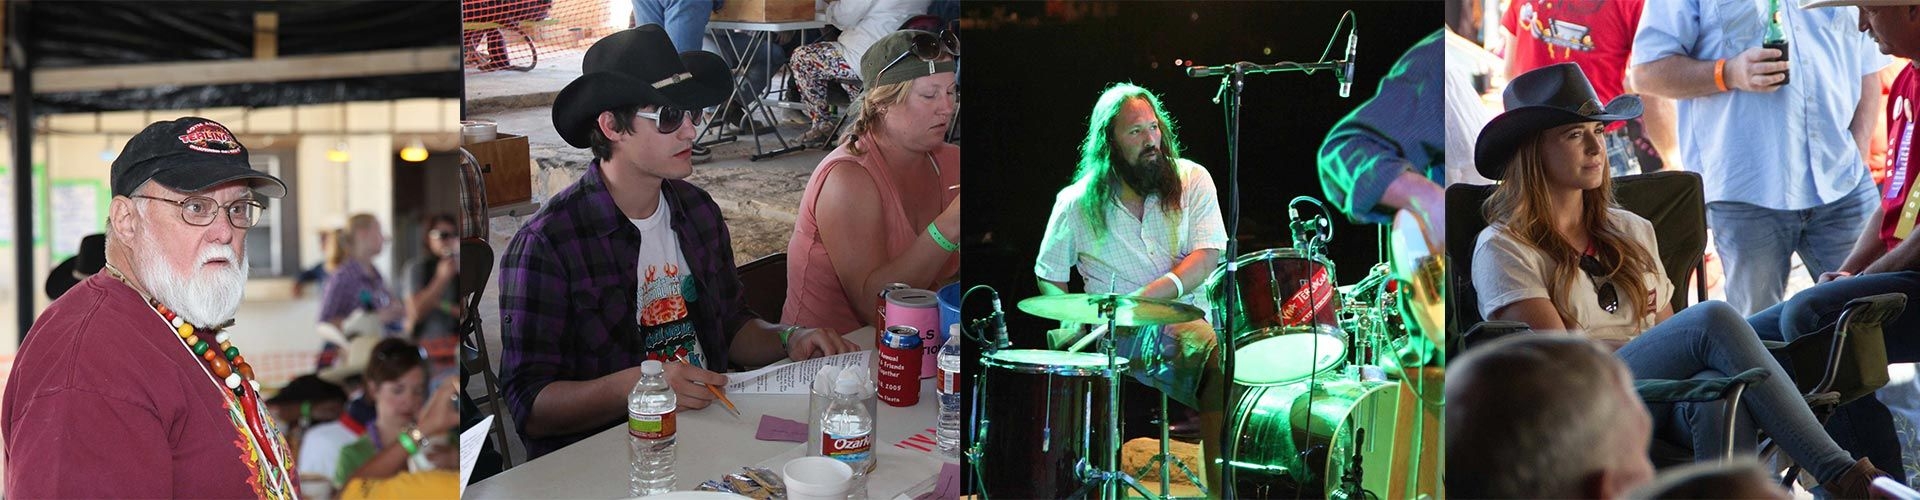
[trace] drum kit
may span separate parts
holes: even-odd
[[[1366,278],[1350,286],[1335,286],[1334,265],[1312,244],[1250,252],[1232,261],[1238,273],[1215,272],[1199,290],[1210,311],[1180,302],[1110,294],[1074,294],[1033,297],[1018,303],[1023,312],[1064,322],[1105,325],[1107,329],[1181,323],[1212,315],[1217,332],[1231,323],[1233,379],[1226,432],[1233,441],[1223,466],[1234,468],[1234,495],[1251,498],[1388,498],[1439,497],[1439,342],[1441,259],[1420,238],[1426,228],[1404,211],[1394,224],[1394,261],[1374,266]],[[1165,497],[1172,465],[1195,474],[1167,454],[1166,418],[1161,418],[1160,497],[1151,494],[1119,466],[1119,378],[1132,361],[1115,352],[1114,335],[1103,335],[1102,353],[1007,349],[983,354],[979,392],[977,432],[970,452],[985,498],[1124,498],[1123,485],[1145,499]],[[1225,293],[1227,275],[1238,282],[1232,297]],[[1237,321],[1220,321],[1227,310],[1239,310]]]

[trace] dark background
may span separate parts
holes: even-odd
[[[1089,113],[1100,92],[1111,83],[1129,81],[1159,94],[1183,145],[1183,156],[1209,168],[1226,210],[1229,175],[1224,111],[1213,101],[1219,78],[1189,78],[1173,63],[1179,58],[1210,66],[1245,61],[1268,64],[1280,61],[1311,62],[1343,56],[1345,31],[1334,37],[1342,12],[1354,10],[1359,28],[1357,76],[1349,99],[1340,99],[1332,72],[1267,74],[1248,77],[1243,94],[1239,253],[1290,245],[1285,203],[1301,194],[1325,200],[1317,171],[1317,152],[1329,128],[1376,92],[1380,80],[1409,47],[1443,27],[1443,1],[1166,2],[996,2],[964,1],[965,58],[962,69],[966,98],[963,126],[971,143],[965,154],[964,281],[969,286],[990,285],[1000,292],[1015,348],[1044,348],[1044,331],[1057,324],[1016,311],[1017,301],[1037,295],[1032,268],[1056,192],[1071,180]],[[1353,284],[1378,261],[1376,225],[1354,225],[1342,215],[1333,214],[1334,239],[1328,250],[1340,285]],[[968,347],[968,384],[978,372],[977,349]],[[984,314],[986,300],[975,298],[966,310],[969,318]]]

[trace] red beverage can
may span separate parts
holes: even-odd
[[[921,339],[919,330],[909,326],[894,326],[885,328],[879,350],[879,373],[876,381],[878,386],[877,397],[883,402],[896,407],[912,406],[917,404],[920,393],[921,349]]]

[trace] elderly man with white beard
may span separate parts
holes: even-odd
[[[297,498],[292,457],[262,402],[252,367],[230,341],[228,329],[239,306],[246,277],[245,231],[256,222],[262,206],[257,196],[280,197],[287,192],[281,180],[250,168],[246,150],[224,126],[200,117],[153,123],[129,141],[112,166],[106,268],[65,293],[37,318],[20,349],[0,407],[0,433],[5,439],[5,492],[15,498],[185,497],[190,498]]]

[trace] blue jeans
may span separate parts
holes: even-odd
[[[696,51],[701,50],[706,25],[714,9],[713,0],[632,0],[636,27],[651,24],[660,24],[668,34],[676,50],[680,52]]]
[[[1827,435],[1780,364],[1763,347],[1747,319],[1724,302],[1712,301],[1691,306],[1634,339],[1616,352],[1637,379],[1682,379],[1738,373],[1754,367],[1765,368],[1772,376],[1746,390],[1741,400],[1753,422],[1775,439],[1784,451],[1823,483],[1837,477],[1851,467],[1854,460]],[[1670,427],[1655,432],[1683,435],[1692,441],[1697,458],[1712,460],[1713,447],[1703,444],[1715,441],[1711,432],[1694,432],[1690,429],[1674,429],[1676,422],[1684,421],[1686,409],[1667,405],[1652,406],[1654,423]]]
[[[1708,204],[1708,222],[1725,271],[1727,301],[1743,314],[1753,314],[1779,303],[1784,293],[1793,254],[1797,252],[1811,277],[1838,269],[1850,251],[1872,211],[1878,209],[1878,197],[1873,184],[1862,185],[1842,199],[1822,206],[1799,210],[1777,210],[1739,202],[1712,202]]]

